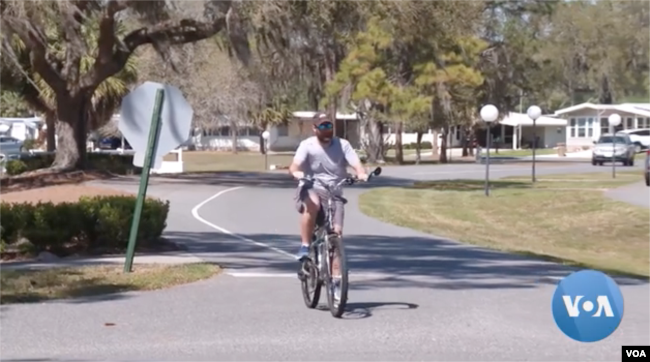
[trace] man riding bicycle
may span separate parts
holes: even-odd
[[[347,171],[348,166],[352,167],[355,171],[359,180],[368,181],[368,176],[355,151],[347,140],[333,136],[333,125],[325,113],[317,112],[313,119],[313,129],[315,136],[306,139],[301,142],[296,152],[292,163],[289,169],[291,175],[296,179],[300,179],[307,175],[312,177],[333,187],[348,176]],[[309,249],[317,218],[323,211],[323,204],[327,197],[327,192],[317,181],[309,190],[299,186],[295,198],[297,211],[302,214],[301,221],[301,245],[297,256],[297,260],[302,260],[309,255]],[[344,215],[344,204],[337,199],[334,206],[333,222],[335,234],[342,235],[342,231]],[[338,196],[342,196],[342,189],[335,190]]]

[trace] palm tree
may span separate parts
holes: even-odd
[[[0,62],[2,68],[0,79],[3,90],[9,90],[15,93],[32,109],[36,112],[42,114],[46,121],[47,133],[47,151],[55,151],[55,134],[57,119],[57,110],[55,94],[51,87],[32,69],[28,51],[18,37],[13,37],[8,45],[4,38]],[[89,132],[100,128],[110,121],[115,110],[120,106],[122,98],[129,92],[131,85],[137,81],[137,61],[133,55],[122,70],[113,76],[108,78],[98,86],[92,97],[92,107],[87,110],[86,118]],[[82,32],[85,38],[86,52],[82,57],[80,66],[82,73],[91,70],[98,48],[98,21],[83,26]],[[48,47],[50,51],[60,58],[64,57],[65,49],[61,40],[64,36],[58,32],[56,27],[52,26],[46,33]],[[117,36],[125,34],[127,29],[120,23]]]
[[[257,108],[251,108],[248,113],[249,117],[258,128],[260,131],[260,151],[262,154],[266,153],[267,146],[265,145],[265,141],[261,133],[266,130],[269,125],[277,125],[288,121],[292,114],[287,101],[286,97],[277,97],[265,104],[260,103]]]

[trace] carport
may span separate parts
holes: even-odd
[[[501,126],[501,137],[504,141],[504,146],[512,145],[512,149],[520,149],[523,145],[527,148],[532,148],[534,140],[536,140],[536,148],[552,148],[557,147],[559,143],[566,143],[566,130],[567,120],[547,116],[543,116],[536,120],[535,125],[536,131],[533,130],[533,121],[526,114],[520,113],[510,112],[509,115],[499,122]],[[509,132],[506,128],[510,128],[511,132]]]

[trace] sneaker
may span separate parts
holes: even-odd
[[[296,255],[296,259],[299,261],[301,261],[308,257],[309,253],[309,247],[305,245],[301,245],[301,246],[297,254]]]

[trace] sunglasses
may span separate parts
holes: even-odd
[[[330,130],[333,128],[333,124],[329,122],[325,122],[318,125],[315,127],[319,130]]]

